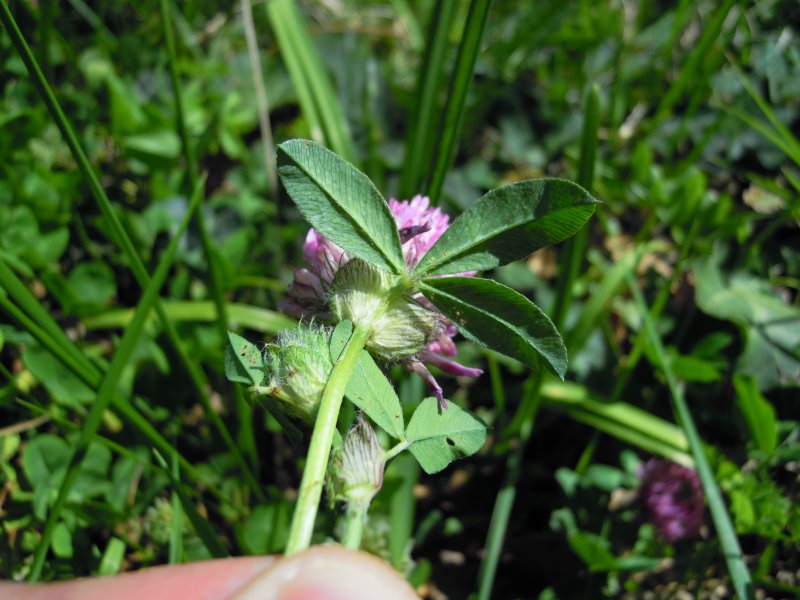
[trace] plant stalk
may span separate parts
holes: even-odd
[[[347,506],[346,513],[345,530],[342,539],[342,544],[346,547],[355,550],[360,549],[369,506],[369,502],[358,501],[360,502],[349,502]]]
[[[633,275],[628,273],[626,279],[631,292],[642,316],[644,332],[659,359],[660,365],[668,386],[676,419],[685,432],[711,515],[736,596],[741,599],[755,598],[752,577],[744,561],[742,550],[731,519],[726,507],[694,421],[685,399],[681,388],[673,372],[661,339],[650,316],[650,311]]]
[[[372,331],[371,324],[358,324],[339,358],[335,363],[329,379],[324,390],[311,439],[305,468],[303,474],[285,553],[289,555],[302,551],[309,547],[323,487],[338,416],[347,384],[356,366],[359,355]]]

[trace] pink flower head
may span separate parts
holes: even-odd
[[[411,268],[415,267],[449,226],[449,217],[438,208],[430,208],[429,197],[417,195],[410,201],[399,201],[392,198],[387,202],[395,218],[400,234],[406,264]]]
[[[670,543],[697,536],[703,524],[705,511],[704,496],[697,473],[693,470],[664,459],[652,459],[639,466],[639,474],[641,481],[640,497],[644,502],[651,520],[662,537]]]
[[[338,270],[351,259],[343,249],[312,228],[308,233],[302,250],[309,267],[295,270],[294,277],[286,298],[280,302],[279,308],[288,314],[300,318],[314,317],[324,320],[331,317],[327,304],[328,290]],[[437,207],[431,208],[429,197],[417,195],[410,201],[390,199],[388,203],[397,225],[406,264],[410,268],[414,268],[449,226],[449,217]],[[425,348],[413,355],[404,359],[406,366],[421,377],[430,387],[444,408],[447,406],[442,390],[426,366],[433,365],[445,372],[457,376],[477,377],[483,372],[479,369],[469,368],[447,358],[455,356],[456,348],[453,339],[457,331],[451,322],[421,295],[414,299],[437,315],[437,324]],[[462,274],[472,276],[475,272]]]

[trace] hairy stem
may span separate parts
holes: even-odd
[[[360,550],[367,513],[369,506],[369,502],[349,502],[347,506],[345,520],[345,530],[342,539],[342,544],[346,547],[355,550]]]
[[[335,363],[323,394],[311,439],[309,450],[285,552],[289,555],[299,552],[309,547],[325,477],[338,416],[347,383],[356,365],[358,357],[371,332],[371,325],[357,325],[339,358]]]

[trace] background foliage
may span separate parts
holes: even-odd
[[[800,522],[798,497],[800,350],[800,143],[795,135],[800,107],[799,5],[790,1],[485,2],[415,0],[272,3],[252,5],[259,66],[248,51],[245,2],[9,2],[9,7],[99,179],[94,189],[32,80],[7,28],[0,38],[0,374],[0,574],[7,578],[66,578],[227,554],[282,551],[300,473],[295,442],[261,406],[251,406],[223,377],[224,321],[251,339],[269,338],[292,322],[274,310],[300,257],[306,226],[273,181],[274,149],[258,118],[268,113],[274,144],[292,137],[316,138],[364,170],[384,194],[407,198],[425,192],[454,216],[496,185],[544,175],[576,179],[604,203],[581,236],[494,272],[498,280],[526,292],[561,326],[570,358],[566,383],[527,374],[519,364],[463,342],[459,355],[489,373],[476,382],[448,381],[448,398],[478,414],[493,430],[481,453],[439,476],[422,475],[406,455],[392,464],[368,525],[366,545],[405,572],[428,597],[464,597],[479,588],[494,598],[599,596],[732,587],[711,520],[700,539],[669,545],[657,537],[634,498],[637,463],[652,453],[693,465],[683,428],[670,407],[676,391],[688,402],[757,589],[778,597],[798,593]],[[407,419],[423,394],[421,383],[394,370]],[[176,235],[194,197],[203,203],[184,237]],[[496,502],[514,512],[506,527],[489,521]],[[338,516],[329,510],[318,529],[321,542]],[[488,531],[506,535],[504,546],[492,546]],[[68,495],[58,495],[66,476],[73,478]]]

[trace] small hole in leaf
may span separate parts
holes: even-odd
[[[455,446],[455,442],[449,437],[446,438],[446,443],[451,446]]]

